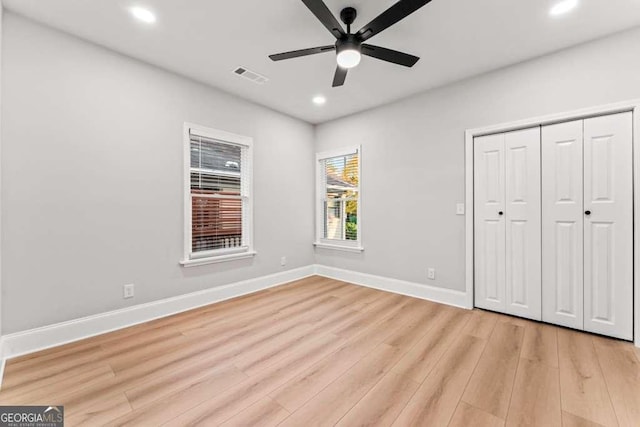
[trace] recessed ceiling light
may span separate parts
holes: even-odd
[[[550,15],[557,16],[565,14],[576,8],[578,4],[578,0],[562,0],[554,5],[550,10]]]
[[[143,22],[148,23],[153,23],[156,21],[156,17],[150,10],[140,7],[130,7],[130,12],[134,17]]]
[[[324,96],[320,95],[316,96],[312,99],[312,101],[313,103],[317,105],[323,105],[326,103],[326,99]]]

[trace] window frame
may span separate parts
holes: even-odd
[[[188,267],[230,261],[239,259],[250,258],[256,255],[253,244],[253,138],[185,122],[183,130],[183,181],[184,227],[183,234],[184,238],[183,257],[180,263],[183,267]],[[242,247],[196,252],[192,251],[192,214],[191,173],[191,133],[196,135],[245,148],[246,162],[246,182],[242,182],[243,192],[247,195],[241,195],[243,213],[242,232]]]
[[[359,145],[318,153],[316,155],[316,228],[314,246],[320,248],[359,253],[365,250],[362,244],[362,147]],[[332,158],[352,155],[357,153],[358,159],[358,191],[357,204],[358,208],[357,219],[357,240],[337,240],[324,238],[324,207],[326,191],[326,185],[323,185],[325,169],[323,167],[323,161]]]

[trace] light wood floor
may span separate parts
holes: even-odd
[[[0,404],[65,404],[66,425],[192,425],[257,426],[373,425],[478,426],[529,425],[534,426],[640,426],[640,354],[631,344],[482,311],[468,311],[316,277],[283,286],[9,361],[0,394]]]

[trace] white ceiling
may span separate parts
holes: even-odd
[[[423,58],[414,68],[408,69],[366,57],[356,69],[350,71],[344,87],[331,88],[336,54],[328,53],[275,63],[268,59],[268,54],[334,43],[335,39],[316,19],[300,0],[33,0],[3,0],[6,8],[70,33],[313,123],[326,121],[376,106],[428,89],[640,25],[640,0],[581,0],[579,7],[569,14],[558,18],[549,17],[549,9],[558,0],[435,0],[396,25],[371,39],[369,43],[407,52]],[[336,16],[343,7],[354,6],[359,14],[353,28],[359,28],[395,2],[395,0],[325,0]],[[131,17],[127,11],[134,4],[152,9],[159,19],[152,25],[142,24]],[[257,85],[232,74],[238,65],[267,76],[271,80],[263,85]],[[311,99],[318,94],[324,94],[328,101],[322,108],[312,104]]]

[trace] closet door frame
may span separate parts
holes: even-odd
[[[612,114],[628,112],[633,112],[633,171],[634,241],[633,245],[634,291],[634,344],[640,348],[640,99],[565,112],[522,120],[466,130],[465,135],[465,203],[466,207],[465,230],[465,256],[466,260],[465,273],[465,308],[472,309],[474,305],[474,172],[474,138],[494,134],[507,132],[529,128],[537,126],[542,126]]]

